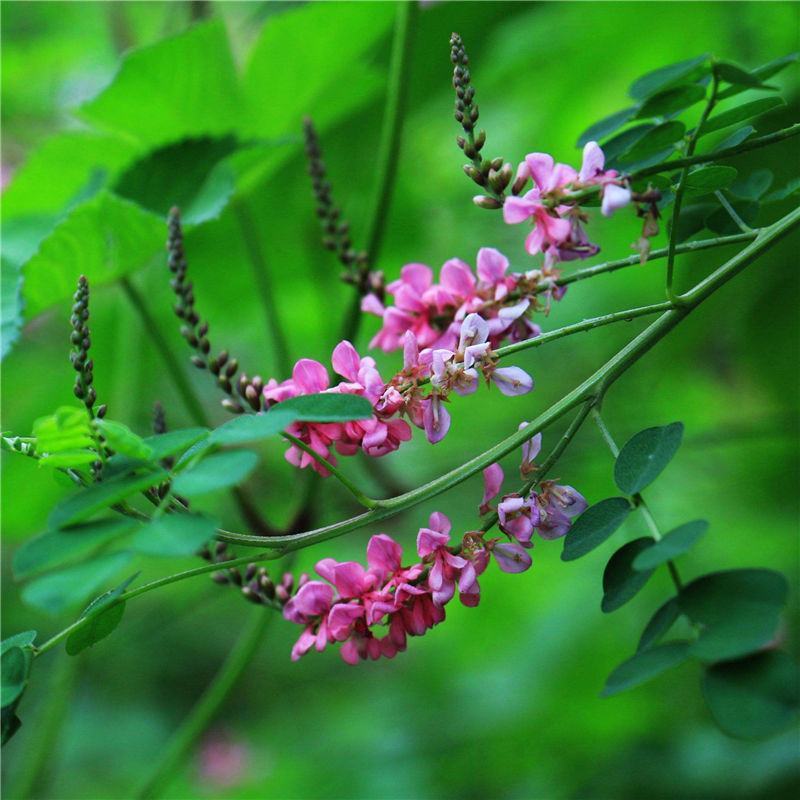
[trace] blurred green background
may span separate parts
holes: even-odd
[[[559,543],[536,543],[533,569],[519,576],[487,571],[479,608],[448,607],[448,620],[394,660],[347,667],[333,650],[291,664],[288,651],[299,630],[276,617],[262,648],[197,752],[175,776],[165,796],[247,798],[691,798],[795,796],[800,776],[796,730],[761,744],[729,740],[713,726],[698,689],[699,669],[691,664],[610,701],[597,697],[609,670],[635,650],[640,630],[671,589],[661,570],[635,600],[611,616],[600,613],[602,565],[622,539],[641,535],[642,521],[633,515],[614,542],[576,563],[561,563]],[[321,248],[300,138],[300,118],[309,113],[317,120],[335,194],[359,241],[370,202],[395,6],[389,3],[7,3],[2,4],[3,171],[12,178],[3,198],[4,248],[32,248],[95,180],[110,185],[147,151],[191,137],[232,135],[254,143],[235,190],[247,198],[257,223],[291,353],[327,361],[350,296],[333,256]],[[798,48],[799,5],[792,3],[444,3],[424,5],[416,20],[405,134],[379,267],[392,279],[406,261],[425,261],[435,268],[454,255],[472,263],[480,245],[507,252],[517,270],[530,268],[521,230],[474,206],[454,140],[448,36],[457,29],[468,47],[490,153],[515,161],[534,149],[577,164],[576,138],[590,123],[625,106],[627,86],[647,70],[708,51],[752,68]],[[605,401],[606,420],[620,442],[645,426],[684,420],[685,445],[647,497],[664,529],[699,516],[711,521],[711,531],[680,564],[686,578],[713,569],[766,565],[798,581],[798,240],[785,240],[724,289],[619,381]],[[54,741],[32,796],[43,798],[125,798],[217,669],[253,610],[236,594],[199,577],[132,602],[117,633],[80,657],[66,725]],[[405,487],[419,484],[495,443],[585,377],[644,325],[637,322],[607,328],[524,354],[516,361],[536,376],[536,392],[513,400],[484,392],[454,403],[453,428],[445,442],[431,449],[421,436],[382,463]],[[278,374],[237,220],[228,210],[188,231],[187,250],[200,313],[210,320],[213,346],[231,348],[251,373]],[[91,293],[95,383],[111,417],[147,434],[153,401],[162,400],[174,427],[192,423],[123,292],[112,282]],[[71,401],[72,376],[67,359],[68,299],[29,320],[3,367],[3,430],[27,435],[35,419]],[[32,627],[44,638],[68,623],[23,607],[9,567],[15,544],[43,530],[49,508],[67,490],[34,463],[3,453],[3,636]],[[663,261],[573,286],[543,323],[544,329],[662,297]],[[475,478],[428,506],[301,553],[302,569],[324,556],[361,560],[368,536],[384,529],[411,551],[417,530],[432,510],[444,510],[461,531],[474,527],[481,486]],[[132,278],[215,421],[225,420],[214,387],[191,368],[174,320],[163,254],[156,249],[135,266]],[[5,750],[3,788],[11,798],[27,752],[45,735],[39,716],[68,659],[58,651],[37,662],[21,711],[25,726]],[[585,425],[557,472],[594,502],[614,492],[610,457],[593,425]],[[248,485],[271,520],[286,521],[299,501],[298,477],[274,442],[262,448],[263,467]],[[86,260],[99,270],[138,254],[92,251],[80,235],[48,255],[59,274],[40,291],[73,285]],[[75,111],[112,81],[124,51],[176,37],[144,81],[120,78],[87,115]],[[202,172],[192,155],[170,162],[170,179],[141,178],[159,216]],[[595,217],[591,232],[609,258],[627,255],[640,227],[631,215]],[[797,146],[791,141],[735,159],[741,174],[769,166],[780,186],[797,173]],[[796,122],[800,83],[796,65],[775,78],[790,104],[756,122],[761,133]],[[337,485],[318,481],[319,519],[330,522],[355,512]],[[682,284],[705,274],[731,253],[717,250],[679,261]],[[143,580],[194,565],[142,559]],[[213,746],[232,762],[233,778],[208,773]],[[233,527],[239,523],[226,495],[205,501]],[[368,464],[356,457],[345,468],[376,492]],[[796,652],[797,592],[787,619],[788,648]],[[162,236],[156,216],[148,213],[142,236]],[[369,317],[358,341],[362,351],[378,324]],[[390,375],[399,359],[381,355],[378,361]],[[773,205],[758,221],[769,221],[788,209]]]

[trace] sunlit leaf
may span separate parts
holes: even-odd
[[[636,434],[623,446],[615,463],[614,478],[618,487],[627,494],[636,494],[655,480],[672,459],[680,446],[683,434],[683,423],[677,422],[666,426],[649,428]]]
[[[619,608],[635,596],[649,579],[654,570],[638,571],[633,569],[633,562],[639,554],[643,552],[654,544],[654,540],[648,537],[642,537],[624,545],[614,553],[605,568],[603,576],[603,586],[604,594],[601,605],[602,612],[609,613]]]
[[[758,739],[767,738],[783,731],[796,722],[800,705],[800,678],[797,665],[788,654],[778,651],[771,651],[754,655],[744,659],[715,664],[707,668],[702,683],[703,693],[715,722],[729,736],[744,739]]]
[[[689,656],[689,642],[670,642],[642,650],[618,666],[609,676],[601,695],[605,697],[611,696],[649,681],[666,671],[684,662]]]
[[[706,531],[708,527],[708,522],[701,520],[696,520],[680,526],[665,534],[663,538],[638,556],[635,560],[633,565],[635,570],[645,570],[652,569],[687,552]]]
[[[625,498],[615,497],[603,500],[587,509],[573,524],[564,540],[564,544],[561,559],[565,561],[574,560],[584,555],[602,544],[620,527],[627,517],[631,509],[630,503]]]
[[[146,460],[152,457],[153,451],[140,436],[131,431],[128,427],[121,423],[104,419],[98,419],[95,423],[105,439],[108,446],[114,451],[132,458]]]

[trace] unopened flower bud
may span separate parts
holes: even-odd
[[[473,198],[473,202],[479,207],[487,209],[497,209],[502,207],[502,204],[494,198],[483,195],[478,195]]]
[[[244,408],[240,404],[233,400],[229,398],[225,398],[221,401],[221,405],[228,411],[235,414],[240,414],[244,412]]]

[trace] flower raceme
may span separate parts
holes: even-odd
[[[387,306],[373,293],[367,294],[362,302],[362,310],[382,318],[382,326],[370,343],[370,347],[390,352],[402,348],[407,330],[412,332],[421,348],[441,348],[454,350],[459,337],[462,322],[469,313],[478,313],[490,324],[489,340],[495,349],[504,341],[521,341],[539,335],[540,329],[529,317],[534,311],[548,308],[550,299],[560,300],[566,290],[554,284],[560,274],[551,267],[520,273],[509,273],[509,260],[494,248],[481,248],[477,255],[477,276],[465,262],[455,258],[445,262],[440,271],[439,282],[434,284],[432,270],[424,264],[412,263],[404,265],[399,279],[387,285],[386,292],[394,298],[394,305]]]
[[[594,256],[600,248],[589,241],[583,226],[588,218],[578,205],[570,204],[569,192],[600,185],[602,198],[601,211],[606,216],[629,204],[632,198],[631,192],[615,170],[604,171],[605,157],[597,142],[588,142],[584,148],[582,167],[578,172],[568,165],[554,162],[553,156],[543,153],[530,153],[519,166],[515,183],[515,191],[521,192],[529,180],[533,181],[534,187],[521,196],[508,197],[503,204],[504,222],[511,224],[530,222],[535,226],[526,239],[525,247],[529,254],[544,253],[546,264]]]
[[[469,607],[477,606],[480,599],[479,576],[486,570],[491,554],[505,572],[522,572],[531,566],[531,557],[518,543],[484,539],[486,534],[476,531],[466,533],[459,547],[451,547],[451,523],[444,514],[435,511],[417,536],[418,563],[402,566],[402,547],[387,534],[372,536],[367,547],[367,568],[356,562],[340,562],[327,558],[316,563],[315,570],[323,581],[306,581],[284,607],[283,614],[286,619],[304,627],[292,650],[292,659],[296,660],[313,648],[322,651],[328,644],[341,643],[340,653],[345,663],[354,664],[366,659],[391,658],[406,649],[408,636],[420,636],[445,619],[445,606],[457,593],[462,604]]]
[[[404,336],[404,366],[388,383],[382,379],[371,357],[361,357],[349,341],[341,341],[332,353],[332,369],[345,380],[332,387],[327,369],[320,363],[311,359],[301,359],[295,364],[291,378],[279,383],[273,378],[264,386],[263,395],[268,408],[293,397],[323,392],[349,393],[365,397],[373,405],[373,415],[369,419],[340,423],[295,422],[286,431],[301,441],[323,459],[335,465],[337,455],[352,455],[360,450],[372,457],[380,457],[399,448],[400,444],[411,439],[411,427],[401,416],[406,415],[413,424],[424,430],[429,441],[434,444],[444,438],[450,427],[450,416],[444,404],[450,392],[469,394],[477,388],[479,373],[506,395],[524,394],[533,388],[533,379],[519,367],[497,367],[489,340],[491,323],[472,312],[462,322],[456,351],[429,348],[420,351],[415,335],[409,330]],[[311,467],[324,476],[330,474],[325,465],[294,443],[286,453],[287,460],[299,468]],[[432,390],[425,396],[422,387],[429,383]]]

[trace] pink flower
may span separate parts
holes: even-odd
[[[300,588],[295,596],[290,599],[283,609],[283,616],[288,620],[305,626],[303,631],[292,650],[291,658],[295,662],[313,646],[319,651],[323,650],[327,643],[333,639],[329,637],[326,618],[333,600],[333,589],[328,585],[319,581],[309,581]]]
[[[504,474],[502,468],[499,464],[495,463],[483,470],[484,488],[484,492],[482,502],[479,508],[479,514],[483,515],[491,511],[490,501],[498,495],[501,489],[504,478]]]
[[[533,531],[540,521],[540,512],[534,498],[530,497],[525,498],[515,493],[504,496],[498,507],[498,516],[500,529],[517,540],[522,546],[530,547]]]
[[[534,255],[562,245],[571,235],[572,227],[570,221],[560,218],[555,210],[551,210],[542,203],[540,189],[534,188],[521,197],[508,197],[503,206],[504,221],[509,224],[515,224],[532,221],[534,228],[526,239],[525,246],[528,253]]]
[[[429,397],[422,401],[423,413],[423,423],[425,432],[429,442],[433,444],[437,443],[445,437],[450,427],[450,414],[442,403],[442,399],[440,395],[434,392]]]
[[[543,492],[538,496],[537,501],[540,511],[540,519],[536,527],[540,536],[544,539],[550,540],[562,537],[570,530],[572,519],[581,514],[587,508],[588,504],[584,497],[571,486],[563,486],[557,485],[552,482],[543,482]]]
[[[613,184],[609,184],[604,187],[602,196],[601,211],[604,216],[610,216],[616,211],[628,205],[631,201],[632,196],[629,188],[624,187]]]
[[[420,529],[417,540],[417,550],[423,561],[433,561],[428,578],[428,584],[433,591],[432,597],[436,605],[444,605],[452,598],[455,591],[456,582],[464,569],[468,566],[469,562],[465,559],[450,552],[447,546],[450,539],[451,523],[445,515],[434,511],[429,520],[429,527]],[[467,586],[472,583],[468,574],[466,581]]]
[[[521,545],[513,543],[506,543],[498,542],[493,547],[492,552],[501,570],[510,573],[517,573],[525,571],[531,566],[532,562],[531,557]]]

